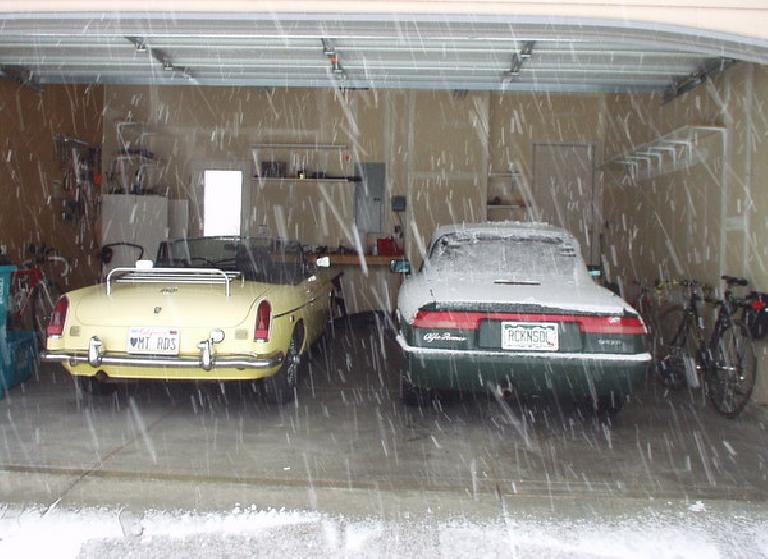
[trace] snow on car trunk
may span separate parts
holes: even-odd
[[[216,316],[217,327],[234,327],[245,321],[253,305],[267,290],[268,286],[262,283],[232,281],[231,294],[227,296],[223,285],[145,284],[140,285],[122,284],[116,285],[108,296],[103,286],[95,286],[86,289],[82,297],[77,298],[73,309],[77,320],[81,325],[105,327],[114,326],[127,327],[162,324],[167,326],[206,327],[211,326],[211,317]]]
[[[631,311],[630,307],[620,298],[589,280],[582,282],[573,281],[565,283],[561,280],[550,278],[543,278],[539,281],[528,283],[523,281],[486,274],[469,274],[462,276],[441,276],[427,274],[422,278],[416,279],[429,294],[431,301],[422,301],[421,304],[435,302],[439,308],[450,308],[458,310],[474,310],[489,309],[489,305],[496,307],[520,307],[530,311],[540,309],[544,312],[555,312],[559,311],[600,314],[621,314],[626,310]],[[414,284],[414,293],[419,291]]]

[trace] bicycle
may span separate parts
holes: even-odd
[[[701,376],[706,396],[717,411],[726,417],[733,418],[739,415],[749,400],[754,387],[757,362],[744,318],[746,310],[751,307],[749,298],[737,298],[732,288],[746,286],[749,282],[741,277],[721,276],[726,285],[722,300],[713,299],[708,296],[709,289],[695,281],[661,282],[657,286],[678,286],[688,290],[689,294],[685,305],[671,307],[660,316],[656,350],[657,367],[661,376],[669,379],[671,384],[687,385],[693,388],[699,387]],[[716,306],[719,310],[710,336],[706,340],[704,318],[699,311],[702,302]],[[704,292],[704,297],[699,296],[699,291]]]
[[[10,300],[9,326],[13,329],[26,330],[35,332],[40,348],[45,344],[47,325],[57,301],[63,291],[57,283],[50,280],[44,268],[52,264],[62,265],[61,277],[66,277],[69,272],[69,264],[66,259],[58,255],[57,250],[44,245],[38,246],[30,245],[27,250],[33,256],[23,262],[21,268],[13,273]]]
[[[645,282],[634,280],[631,283],[639,290],[636,297],[631,300],[631,305],[640,315],[646,327],[648,334],[648,339],[653,340],[658,326],[657,305],[658,294],[655,298]]]

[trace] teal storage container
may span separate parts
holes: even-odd
[[[4,340],[0,340],[0,399],[3,399],[9,390],[32,377],[38,363],[38,354],[35,333],[26,331],[8,331]]]
[[[16,266],[0,266],[0,323],[4,327],[7,322],[7,313],[9,308],[10,294],[10,290],[12,282],[12,273],[16,271]],[[0,332],[0,336],[2,336],[2,332]]]

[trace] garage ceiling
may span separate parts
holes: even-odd
[[[676,90],[735,59],[766,63],[768,48],[726,37],[622,23],[603,24],[482,16],[404,16],[404,20],[360,14],[142,14],[0,14],[0,71],[4,77],[36,83],[152,84],[437,89],[583,92]]]

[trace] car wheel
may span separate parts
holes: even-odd
[[[399,392],[400,398],[403,403],[408,406],[421,407],[430,401],[430,391],[426,389],[413,385],[404,375],[400,376]]]
[[[613,394],[611,395],[606,395],[598,396],[594,409],[595,415],[601,418],[614,418],[619,414],[623,407],[626,400],[624,394]]]
[[[87,376],[72,376],[75,386],[79,398],[88,395],[100,396],[112,394],[116,389],[116,387],[113,383],[101,382],[95,377]]]
[[[302,336],[300,332],[296,331],[290,341],[286,355],[278,372],[264,380],[264,387],[265,397],[268,402],[272,404],[285,404],[294,400],[299,378],[303,359],[300,352],[301,348]]]

